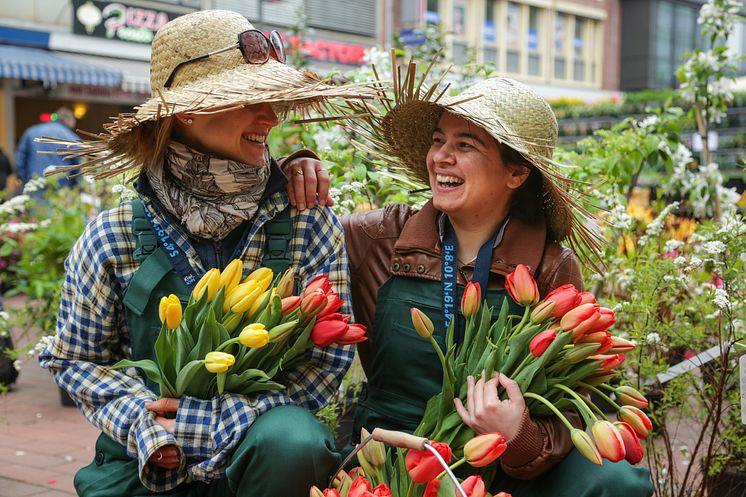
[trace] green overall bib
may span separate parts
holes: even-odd
[[[127,455],[125,447],[102,433],[97,440],[95,460],[76,474],[74,482],[78,495],[86,497],[118,497],[168,495],[172,496],[271,497],[279,496],[306,497],[311,484],[324,485],[339,461],[331,432],[308,411],[298,406],[287,405],[274,408],[258,417],[234,451],[224,478],[210,484],[199,482],[184,484],[167,493],[154,493],[143,486],[138,477],[138,461]],[[149,358],[155,360],[154,344],[161,326],[158,316],[160,298],[174,292],[185,305],[190,293],[179,274],[173,268],[167,255],[158,245],[157,238],[145,216],[141,200],[133,201],[132,231],[136,241],[134,256],[141,264],[128,286],[123,299],[130,334],[133,360]],[[288,251],[292,228],[292,223],[287,209],[264,226],[266,242],[262,264],[277,273],[285,270],[292,263]],[[159,395],[158,385],[146,380],[147,387]]]
[[[362,425],[369,431],[376,427],[413,432],[422,418],[427,400],[442,389],[442,367],[433,346],[417,334],[411,323],[410,307],[418,307],[433,321],[436,331],[433,337],[445,351],[445,342],[440,282],[393,276],[378,291],[374,329],[375,349],[367,389],[360,401],[356,413],[353,436],[357,441]],[[652,494],[649,472],[646,468],[633,467],[624,461],[617,463],[604,462],[602,466],[595,466],[575,449],[560,464],[535,480],[517,480],[499,472],[493,492],[506,491],[517,497],[540,497],[544,496],[563,497],[640,497]],[[489,305],[494,307],[493,318],[496,318],[507,292],[501,288],[488,290],[486,298]],[[522,315],[523,309],[509,299],[512,314]]]

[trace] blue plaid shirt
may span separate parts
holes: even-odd
[[[91,423],[125,446],[129,455],[138,460],[140,481],[150,490],[160,492],[172,489],[184,481],[196,480],[208,482],[222,477],[233,451],[257,416],[276,406],[293,403],[314,411],[325,405],[336,390],[353,357],[353,347],[331,346],[311,349],[309,366],[288,373],[283,380],[287,387],[285,391],[247,396],[226,393],[208,400],[185,397],[180,399],[174,432],[170,433],[153,419],[155,414],[145,409],[145,403],[156,399],[136,369],[114,370],[108,367],[127,355],[129,336],[122,299],[129,282],[139,266],[132,256],[135,244],[131,231],[132,204],[125,203],[101,214],[89,224],[66,260],[66,277],[63,285],[55,339],[40,357],[40,364],[53,372],[56,382],[71,395]],[[316,275],[325,273],[342,299],[349,303],[348,267],[341,224],[329,208],[320,207],[299,212],[294,208],[291,212],[294,228],[290,249],[296,276],[304,283]],[[289,204],[285,192],[271,194],[260,207],[251,226],[247,245],[241,256],[246,273],[260,266],[264,245],[263,225]],[[198,275],[206,271],[183,230],[156,210],[147,198],[143,198],[144,205],[167,230]],[[176,470],[165,470],[146,462],[161,447],[175,443],[182,452],[181,467]],[[342,312],[351,312],[348,303]]]

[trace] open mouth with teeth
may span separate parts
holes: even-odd
[[[253,144],[258,144],[263,146],[266,142],[266,135],[260,134],[252,134],[248,133],[242,135],[242,139]]]
[[[460,178],[452,176],[437,174],[436,179],[439,187],[444,188],[455,188],[463,184],[464,180]]]

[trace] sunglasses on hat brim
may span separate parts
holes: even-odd
[[[168,89],[171,85],[178,69],[187,64],[202,60],[214,55],[239,48],[246,63],[258,65],[265,64],[271,56],[279,62],[284,63],[286,59],[285,49],[280,35],[278,31],[272,30],[268,37],[261,31],[254,29],[250,29],[242,32],[238,34],[238,40],[235,44],[191,58],[176,65],[165,82],[164,87]]]

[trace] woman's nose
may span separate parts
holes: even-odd
[[[434,151],[434,154],[432,155],[434,163],[453,163],[453,151],[451,147],[446,143],[444,143]]]
[[[255,115],[258,123],[271,127],[273,127],[279,124],[279,119],[271,104],[267,103],[262,103],[260,104],[256,104],[248,107]]]

